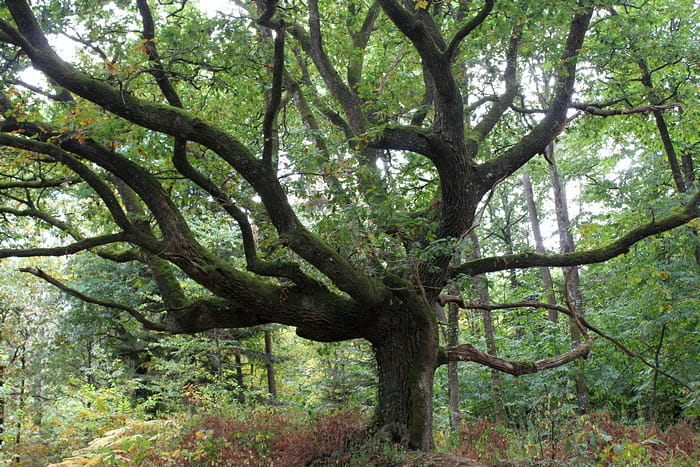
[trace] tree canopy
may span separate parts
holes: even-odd
[[[571,306],[556,306],[578,323],[585,338],[568,352],[531,361],[509,361],[468,344],[441,345],[436,306],[451,301],[447,286],[468,277],[508,270],[598,264],[627,253],[639,243],[673,229],[696,232],[700,206],[692,161],[698,150],[698,24],[692,1],[594,2],[585,0],[528,2],[400,0],[287,1],[259,0],[208,16],[191,2],[104,1],[78,2],[5,0],[0,11],[0,214],[0,258],[93,255],[119,263],[141,263],[154,290],[147,303],[125,303],[85,293],[51,272],[32,265],[23,269],[79,299],[126,313],[150,330],[186,334],[217,328],[242,328],[271,323],[293,326],[300,337],[328,343],[362,337],[372,344],[379,375],[377,423],[392,438],[416,448],[430,449],[433,375],[437,367],[452,361],[472,361],[516,375],[552,368],[588,354],[593,343],[591,327]],[[484,216],[496,190],[526,165],[542,159],[555,141],[567,155],[565,173],[588,175],[595,183],[580,196],[583,212],[604,212],[614,229],[582,228],[583,248],[572,253],[488,251],[488,257],[473,257],[471,235],[485,232]],[[615,209],[590,193],[630,166],[638,169],[639,186],[615,187],[621,194]]]

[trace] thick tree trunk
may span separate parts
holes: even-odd
[[[415,449],[430,450],[432,446],[433,389],[434,373],[437,361],[439,340],[437,326],[432,309],[417,301],[406,308],[393,308],[386,313],[380,327],[381,331],[370,338],[378,366],[379,388],[379,397],[375,420],[379,436]]]

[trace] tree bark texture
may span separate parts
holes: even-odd
[[[386,331],[375,339],[370,338],[378,366],[379,388],[379,404],[376,411],[376,424],[382,436],[416,449],[429,450],[432,446],[433,388],[434,372],[437,366],[438,346],[438,335],[437,324],[432,310],[419,302],[403,310],[395,309],[386,315],[380,326]],[[413,319],[406,319],[406,314],[413,315]]]

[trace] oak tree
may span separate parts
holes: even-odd
[[[517,375],[541,371],[586,355],[594,341],[589,336],[568,353],[535,361],[511,361],[482,352],[470,344],[442,346],[435,306],[458,298],[442,295],[453,279],[518,268],[565,267],[602,262],[622,254],[645,238],[684,225],[699,215],[698,194],[691,185],[693,144],[683,146],[686,187],[675,211],[639,220],[639,226],[596,248],[557,255],[531,251],[467,260],[468,234],[478,229],[480,214],[495,185],[514,174],[579,120],[672,118],[687,128],[697,124],[692,95],[692,2],[541,1],[509,2],[458,0],[364,0],[302,1],[257,0],[208,17],[189,2],[106,1],[74,2],[4,0],[1,11],[0,160],[1,258],[94,254],[116,262],[143,262],[158,290],[158,303],[137,307],[83,294],[50,272],[30,266],[24,270],[78,298],[130,314],[148,329],[173,333],[195,333],[214,328],[244,328],[272,322],[292,326],[300,337],[325,342],[362,338],[371,343],[378,368],[377,428],[388,437],[414,448],[431,448],[433,378],[436,367],[455,361],[471,361]],[[600,151],[619,151],[602,129]],[[45,82],[28,82],[27,69],[43,74]],[[673,49],[657,50],[659,39],[674,38]],[[624,41],[631,30],[637,31],[633,49]],[[547,92],[535,87],[546,76]]]

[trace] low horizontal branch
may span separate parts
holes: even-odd
[[[55,247],[44,248],[8,249],[0,249],[0,258],[17,257],[36,257],[59,256],[66,256],[97,247],[113,243],[128,242],[131,237],[128,233],[119,233],[83,239],[68,245]]]
[[[19,271],[31,274],[48,282],[56,287],[60,290],[84,302],[110,308],[126,311],[147,329],[157,331],[166,331],[166,327],[160,324],[150,321],[141,313],[132,307],[115,302],[100,299],[88,296],[74,289],[69,287],[57,279],[51,276],[38,268],[20,268]]]
[[[529,301],[495,304],[487,304],[472,302],[468,302],[460,296],[446,295],[442,295],[437,299],[441,307],[448,303],[455,303],[461,308],[493,311],[494,310],[513,308],[525,308],[548,309],[557,311],[567,315],[576,321],[584,336],[586,336],[585,329],[589,330],[609,341],[627,355],[638,360],[655,371],[682,386],[690,390],[690,385],[661,369],[638,354],[632,351],[618,340],[587,322],[583,316],[576,314],[569,309],[560,305],[550,304],[542,302]]]
[[[454,346],[444,348],[439,364],[443,364],[459,361],[479,363],[496,370],[517,376],[534,373],[564,365],[576,359],[586,357],[591,349],[594,339],[588,339],[570,351],[560,355],[553,357],[535,361],[512,361],[503,359],[478,350],[472,344],[465,344]]]
[[[653,221],[632,230],[604,247],[593,249],[561,254],[543,254],[531,252],[476,259],[453,268],[452,273],[454,277],[460,274],[474,275],[511,269],[518,269],[534,267],[557,267],[576,266],[603,262],[628,252],[631,247],[638,242],[653,235],[665,232],[685,224],[695,218],[700,217],[700,191],[697,191],[680,212],[666,217],[658,221]]]

